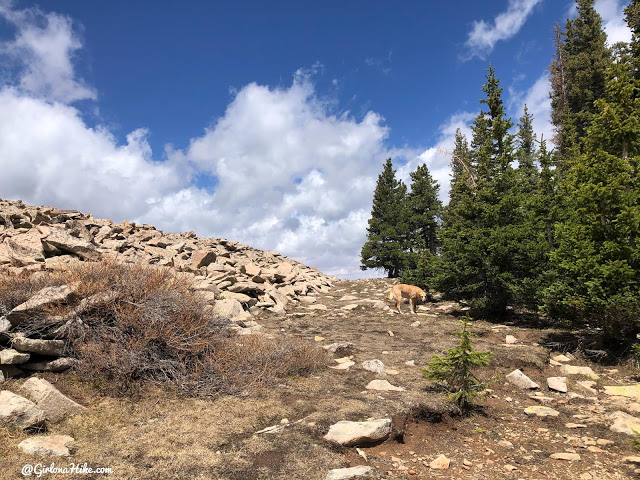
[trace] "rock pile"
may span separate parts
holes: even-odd
[[[263,310],[282,315],[290,304],[313,299],[315,294],[327,292],[334,279],[313,268],[274,252],[260,250],[227,239],[199,238],[192,232],[176,234],[163,232],[150,225],[125,222],[117,224],[109,220],[95,218],[90,214],[50,207],[27,206],[20,201],[0,201],[0,274],[62,270],[77,262],[113,259],[123,262],[139,263],[169,268],[193,278],[193,290],[198,290],[210,305],[213,313],[231,320],[233,329],[239,334],[259,333],[262,327],[251,319]],[[72,365],[72,360],[64,357],[65,339],[31,338],[10,331],[48,304],[68,301],[75,294],[73,285],[45,287],[31,298],[0,318],[0,355],[0,372],[3,377],[14,376],[22,370],[41,371],[61,371]],[[84,298],[81,303],[92,301]]]

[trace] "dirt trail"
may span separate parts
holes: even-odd
[[[314,305],[325,305],[328,309],[301,304],[285,317],[273,317],[263,324],[273,331],[318,340],[324,345],[347,341],[356,345],[350,352],[355,365],[344,371],[330,370],[319,375],[324,388],[322,393],[314,392],[304,400],[313,402],[318,423],[324,427],[339,420],[363,420],[370,417],[393,417],[398,435],[377,446],[362,449],[368,458],[368,463],[352,448],[340,450],[349,466],[369,464],[387,478],[514,478],[601,479],[634,477],[634,466],[621,461],[623,457],[637,454],[624,435],[608,430],[613,421],[607,415],[619,409],[633,414],[640,405],[627,398],[609,397],[600,391],[595,395],[582,391],[575,381],[589,380],[584,376],[568,377],[568,394],[548,391],[546,377],[561,376],[560,367],[548,364],[551,351],[543,346],[559,332],[479,321],[474,323],[474,348],[493,351],[495,357],[482,376],[491,380],[492,392],[485,402],[483,412],[462,420],[439,393],[430,389],[420,370],[432,357],[457,344],[460,338],[450,334],[459,328],[460,306],[449,302],[428,302],[420,307],[417,315],[409,314],[409,304],[404,304],[402,316],[380,306],[391,304],[383,299],[390,284],[387,280],[340,281],[329,293],[320,297]],[[540,385],[542,401],[530,398],[534,391],[519,389],[503,380],[505,376],[517,367]],[[597,385],[636,384],[626,371],[591,365],[601,378]],[[405,392],[379,392],[365,390],[365,385],[374,378],[386,379],[393,385],[405,388]],[[560,412],[558,418],[526,416],[523,409],[535,405],[549,406]],[[391,374],[380,375],[365,371],[360,363],[379,358]],[[438,472],[430,469],[428,464],[441,453],[451,459],[450,469]],[[579,461],[554,460],[550,454],[573,451],[581,456]],[[505,344],[506,334],[518,338],[516,345]],[[574,359],[570,364],[583,366],[590,363]],[[571,423],[585,425],[577,428],[565,427]],[[339,351],[333,358],[345,357]]]

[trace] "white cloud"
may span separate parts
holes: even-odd
[[[517,117],[516,122],[523,114],[523,109],[525,104],[527,105],[529,112],[533,117],[533,129],[539,141],[542,135],[546,141],[549,149],[553,146],[552,139],[554,134],[553,127],[551,123],[551,100],[549,96],[550,86],[548,73],[544,72],[527,91],[517,96],[519,100],[519,106],[517,110]]]
[[[73,31],[71,18],[53,13],[44,14],[37,8],[22,10],[11,10],[11,3],[0,1],[0,16],[17,29],[17,34],[13,40],[4,44],[0,49],[0,54],[16,63],[20,71],[18,81],[22,90],[48,100],[69,103],[79,100],[96,98],[96,91],[75,76],[72,61],[73,55],[82,46],[77,34]]]
[[[631,32],[624,19],[624,9],[628,3],[627,1],[615,0],[597,0],[595,4],[595,8],[601,16],[603,21],[603,25],[608,37],[608,44],[612,45],[618,42],[629,42],[631,39]]]
[[[491,24],[482,20],[473,22],[473,26],[465,44],[467,50],[461,59],[468,60],[476,56],[484,59],[491,52],[498,41],[509,39],[518,33],[533,10],[536,5],[543,0],[509,0],[507,10],[497,15]]]

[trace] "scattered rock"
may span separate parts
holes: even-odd
[[[351,366],[355,365],[355,362],[350,360],[347,361],[339,364],[340,365],[334,366],[330,366],[329,368],[337,370],[346,370],[350,368]]]
[[[324,437],[325,440],[346,446],[353,446],[385,440],[392,431],[392,419],[384,418],[375,420],[361,422],[345,421],[341,421],[331,426],[328,432]]]
[[[555,417],[559,415],[559,412],[551,408],[543,406],[531,406],[524,409],[525,414],[530,415],[534,415],[540,417],[545,417],[550,416]]]
[[[621,460],[625,463],[628,463],[638,465],[640,465],[640,456],[626,456]]]
[[[356,478],[373,472],[373,468],[369,466],[357,466],[348,468],[334,469],[329,471],[326,477],[326,480],[346,480]]]
[[[45,421],[45,413],[29,400],[6,390],[0,391],[0,424],[10,427],[16,427],[24,429],[39,428],[43,426]]]
[[[375,360],[368,360],[362,363],[362,368],[368,371],[375,372],[373,373],[381,374],[385,373],[385,367],[383,362],[377,359],[373,359]]]
[[[38,436],[26,439],[19,443],[18,447],[26,453],[30,454],[39,455],[65,456],[70,456],[69,445],[74,442],[74,438],[66,435],[52,435],[48,436]]]
[[[18,352],[16,349],[8,348],[0,351],[0,364],[5,365],[13,365],[22,364],[26,362],[30,359],[30,354],[26,353]]]
[[[366,389],[372,390],[385,391],[405,391],[404,387],[396,387],[391,384],[386,380],[381,380],[377,379],[373,380],[366,385]]]
[[[572,423],[567,423],[566,425],[565,423],[565,427],[571,429],[581,428],[585,428],[588,426],[584,424]]]
[[[587,376],[595,380],[600,378],[590,367],[578,366],[566,365],[561,366],[561,373],[565,375],[582,375]]]
[[[547,379],[548,389],[556,391],[563,393],[567,393],[566,377],[548,377]]]
[[[324,311],[327,310],[328,307],[326,305],[320,304],[312,304],[314,305],[310,305],[306,308],[309,310],[320,310]]]
[[[514,344],[518,343],[518,339],[515,336],[511,335],[507,335],[505,339],[505,343],[508,344]]]
[[[552,360],[553,360],[560,363],[569,362],[570,360],[571,359],[566,356],[561,354],[553,357],[552,356]]]
[[[431,469],[438,470],[445,470],[449,469],[450,463],[450,459],[445,456],[446,455],[441,454],[432,461],[430,462],[429,466]]]
[[[358,299],[359,298],[353,295],[345,295],[338,300],[341,301],[353,301]]]
[[[634,400],[640,401],[640,384],[634,384],[636,385],[613,386],[604,386],[604,393],[608,395],[622,396],[635,399]]]
[[[28,352],[48,356],[61,356],[64,352],[66,342],[63,340],[50,340],[32,339],[17,335],[12,338],[12,345],[14,348],[23,352]]]
[[[353,349],[355,349],[355,344],[348,342],[338,342],[322,347],[326,350],[331,353],[335,353],[341,355],[346,355],[350,354]]]
[[[616,411],[609,416],[613,420],[613,424],[611,425],[610,430],[620,433],[624,433],[628,435],[633,436],[636,432],[640,432],[640,419],[639,419],[621,411]]]
[[[508,381],[516,386],[521,389],[535,389],[540,388],[538,384],[534,382],[521,371],[522,370],[517,369],[512,372],[505,377],[507,381]]]
[[[360,305],[356,304],[347,304],[349,305],[342,306],[341,309],[344,310],[348,310],[348,311],[356,309]]]
[[[6,319],[15,327],[38,312],[44,307],[55,303],[59,303],[68,301],[73,297],[74,293],[71,287],[67,285],[61,285],[43,288],[39,291],[27,301],[19,305],[6,315]]]
[[[598,391],[592,387],[597,383],[593,381],[577,381],[576,384],[577,385],[584,390],[589,393],[593,395],[597,395]]]
[[[76,361],[75,359],[67,357],[62,357],[57,359],[49,361],[33,362],[28,362],[20,365],[21,368],[25,370],[43,372],[51,372],[58,373],[66,370],[70,368],[75,365]]]
[[[67,397],[46,380],[35,377],[31,377],[21,386],[20,390],[26,397],[35,402],[38,408],[44,411],[47,419],[53,423],[57,423],[65,417],[71,415],[83,412],[86,408]]]
[[[574,461],[579,461],[580,459],[580,455],[575,453],[572,453],[562,452],[560,453],[555,453],[550,455],[550,458],[559,460]]]

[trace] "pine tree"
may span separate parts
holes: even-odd
[[[579,323],[602,327],[607,338],[631,338],[640,328],[640,193],[639,165],[640,157],[640,84],[635,76],[634,59],[623,49],[619,54],[616,62],[608,69],[605,96],[595,102],[596,111],[585,141],[585,153],[571,167],[560,186],[561,194],[569,199],[568,219],[557,229],[557,248],[551,256],[557,275],[556,281],[547,291],[547,307],[553,315]]]
[[[536,137],[532,127],[533,117],[529,112],[525,104],[523,116],[520,119],[519,128],[517,136],[518,149],[516,155],[518,162],[518,183],[520,195],[529,196],[536,190],[539,177],[539,173],[535,165],[535,161],[536,151],[535,147]]]
[[[606,45],[607,36],[602,27],[602,20],[594,7],[594,0],[576,0],[578,14],[577,18],[567,20],[565,31],[560,31],[557,27],[555,32],[556,52],[555,58],[550,66],[552,91],[552,120],[556,129],[556,144],[558,148],[557,162],[561,172],[566,171],[569,163],[583,150],[583,141],[588,127],[591,123],[595,110],[594,102],[603,96],[605,85],[605,72],[611,61],[610,52]]]
[[[408,265],[402,277],[402,282],[426,288],[430,287],[436,271],[437,256],[440,245],[440,231],[442,211],[442,203],[438,198],[439,186],[430,173],[426,164],[418,165],[416,170],[410,174],[412,180],[411,191],[407,196],[407,210],[409,214],[408,224],[409,226]]]
[[[405,197],[407,189],[405,184],[401,181],[396,179],[391,159],[389,157],[384,164],[383,172],[379,175],[374,195],[371,216],[368,222],[367,240],[361,250],[361,269],[382,268],[390,278],[398,277],[402,272],[406,262],[405,248],[409,231],[408,226]]]
[[[438,199],[439,187],[437,182],[431,175],[426,164],[418,165],[416,170],[410,174],[411,180],[411,192],[407,195],[409,214],[409,227],[414,244],[426,249],[433,255],[436,255],[439,247],[439,234],[440,219],[442,212],[442,202]]]
[[[440,278],[440,285],[448,294],[469,300],[485,314],[503,314],[514,293],[513,263],[519,261],[516,254],[517,227],[521,214],[515,187],[516,180],[515,172],[511,165],[514,159],[514,136],[508,132],[514,124],[506,115],[501,97],[502,91],[494,70],[490,65],[482,90],[487,97],[481,100],[488,110],[480,113],[472,126],[473,135],[471,156],[472,162],[471,175],[467,178],[472,183],[470,194],[455,200],[454,207],[448,209],[446,216],[447,221],[442,250],[445,272]],[[458,182],[456,187],[463,188],[463,184]]]

